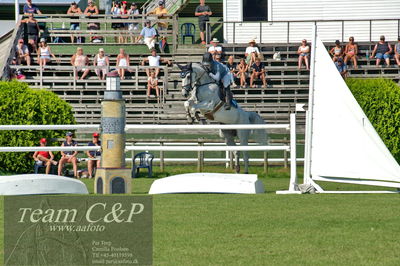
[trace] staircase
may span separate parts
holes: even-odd
[[[183,9],[189,2],[189,0],[164,0],[165,7],[168,11],[169,16],[170,15],[174,15]],[[147,13],[153,10],[157,7],[160,0],[149,0],[142,6],[143,12],[143,13]]]

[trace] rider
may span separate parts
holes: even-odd
[[[233,96],[231,90],[230,91],[230,86],[232,78],[231,75],[232,75],[229,70],[226,66],[214,60],[211,53],[208,52],[203,55],[202,65],[209,71],[209,76],[219,83],[221,82],[223,86],[224,90],[225,98],[225,109],[228,110],[231,108]]]

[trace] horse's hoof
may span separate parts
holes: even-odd
[[[240,173],[240,166],[235,166],[235,169],[236,173]]]

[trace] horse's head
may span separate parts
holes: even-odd
[[[188,63],[187,65],[181,65],[177,64],[181,71],[180,75],[182,79],[182,94],[184,97],[188,97],[191,90],[192,92],[196,78],[195,75],[197,75],[193,72],[192,63]]]

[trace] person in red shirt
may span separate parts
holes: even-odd
[[[51,165],[51,164],[56,165],[57,165],[57,161],[53,160],[54,158],[54,156],[52,152],[50,151],[36,151],[33,155],[33,157],[37,164],[44,165],[46,165],[46,168],[45,173],[48,174],[50,173]],[[44,138],[43,137],[40,141],[40,147],[45,147],[47,144],[47,140]]]

